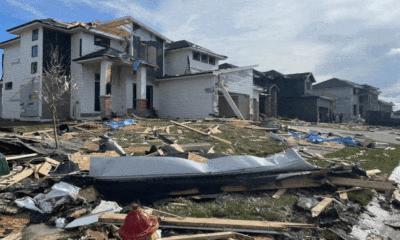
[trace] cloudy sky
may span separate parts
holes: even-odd
[[[334,77],[379,87],[382,91],[380,99],[397,103],[395,109],[400,109],[400,73],[399,69],[400,57],[400,1],[341,0],[319,1],[285,0],[254,0],[250,1],[238,0],[146,0],[3,0],[0,4],[0,42],[14,37],[5,30],[35,19],[52,18],[67,22],[79,21],[88,22],[96,20],[103,21],[123,16],[130,15],[174,41],[185,39],[223,55],[228,56],[227,62],[242,66],[259,64],[258,71],[274,70],[287,74],[312,71],[318,83]]]

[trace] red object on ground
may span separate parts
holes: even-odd
[[[134,203],[133,208],[126,217],[123,225],[119,231],[119,236],[124,240],[143,240],[149,238],[157,230],[159,226],[159,222],[151,216],[142,211],[136,203]]]
[[[148,100],[141,100],[142,105],[142,109],[146,109],[147,106],[146,101]]]

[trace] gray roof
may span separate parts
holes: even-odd
[[[267,71],[263,73],[265,77],[266,77],[270,79],[275,79],[277,77],[285,75],[279,72],[274,70],[269,70],[271,71]]]
[[[216,55],[222,58],[227,58],[227,56],[217,54],[213,52],[212,51],[202,47],[190,42],[185,40],[180,40],[182,41],[176,41],[171,43],[166,46],[166,50],[174,50],[178,49],[189,48],[189,47],[197,49],[200,51],[202,51],[211,54]]]
[[[307,73],[302,73],[290,74],[284,75],[285,80],[286,79],[297,80],[305,80],[310,79],[312,83],[316,82],[316,81],[312,73],[310,72],[305,72]]]
[[[316,89],[332,88],[343,87],[361,87],[360,85],[350,81],[336,78],[332,78],[323,82],[313,85],[313,88]]]

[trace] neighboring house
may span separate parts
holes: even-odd
[[[333,78],[317,84],[313,85],[314,93],[324,96],[332,98],[336,100],[335,113],[339,115],[343,114],[343,120],[347,121],[360,118],[358,117],[367,118],[369,113],[370,112],[391,112],[393,107],[393,103],[387,103],[378,99],[380,92],[378,88],[365,84],[361,85],[350,81],[336,78]]]
[[[51,19],[35,20],[8,30],[10,34],[19,35],[16,38],[0,43],[0,48],[4,50],[3,79],[0,83],[1,118],[42,121],[51,119],[51,112],[41,96],[41,86],[44,75],[44,69],[49,61],[51,49],[57,46],[71,75],[72,86],[77,83],[78,89],[71,90],[63,96],[57,114],[59,118],[89,119],[109,116],[111,111],[118,116],[124,116],[128,113],[145,114],[154,110],[160,117],[185,118],[206,118],[211,114],[229,117],[234,108],[223,93],[228,91],[234,99],[244,118],[249,119],[257,115],[259,95],[260,90],[253,86],[253,66],[218,71],[218,63],[226,57],[186,41],[174,42],[129,16],[104,22],[80,23],[81,22],[65,23]]]
[[[280,76],[283,76],[283,74],[273,70],[266,72],[260,72],[255,70],[254,77],[254,84],[263,88],[263,92],[260,96],[260,113],[264,114],[268,117],[278,117],[279,97],[279,89],[277,85],[272,80]]]
[[[334,111],[337,116],[342,116],[343,121],[347,121],[358,118],[359,110],[359,97],[358,92],[362,87],[362,86],[353,82],[336,78],[332,78],[323,82],[313,85],[313,90],[314,94],[331,98],[336,101]]]
[[[278,115],[291,118],[296,118],[307,121],[316,122],[318,121],[323,122],[328,122],[332,120],[334,113],[333,109],[334,107],[334,100],[328,97],[320,96],[314,94],[312,84],[315,83],[315,79],[312,73],[306,72],[308,73],[291,74],[285,75],[275,71],[270,71],[265,73],[268,77],[269,81],[277,85],[278,93]]]

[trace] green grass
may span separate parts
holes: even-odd
[[[399,165],[400,157],[400,145],[390,144],[391,147],[396,148],[395,150],[385,150],[382,148],[371,149],[364,147],[346,147],[339,151],[324,155],[325,158],[339,158],[350,162],[357,163],[359,160],[361,164],[361,167],[367,170],[377,169],[381,170],[382,174],[386,174],[390,175],[396,166],[397,167]],[[331,163],[323,160],[313,159],[310,162],[324,168],[331,164]],[[356,155],[356,154],[364,151],[362,155]],[[364,161],[360,161],[361,160],[366,160]]]
[[[247,220],[274,221],[288,221],[288,211],[291,211],[291,207],[295,204],[298,198],[297,196],[287,195],[283,195],[279,200],[268,197],[256,197],[254,202],[253,198],[245,197],[236,199],[227,197],[223,203],[218,203],[215,201],[199,203],[195,203],[189,200],[181,198],[177,199],[177,202],[184,203],[187,205],[183,207],[178,207],[170,204],[166,205],[156,205],[155,208],[159,210],[165,211],[173,214],[185,217],[210,218],[214,217],[221,218]]]
[[[351,192],[349,192],[347,193],[349,200],[357,203],[363,206],[366,206],[372,199],[374,195],[374,194],[371,189],[365,189],[361,191]]]
[[[14,129],[14,132],[29,132],[42,130],[46,128],[52,128],[53,126],[52,122],[30,122],[17,120],[7,119],[0,119],[0,127]]]

